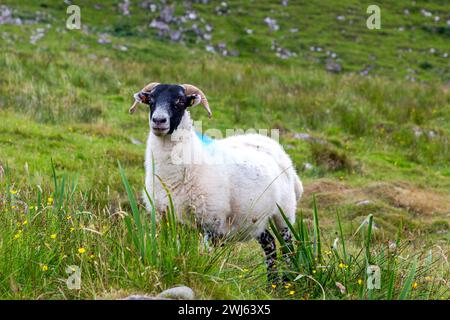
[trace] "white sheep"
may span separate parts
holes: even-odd
[[[179,219],[184,222],[195,220],[212,239],[234,236],[240,240],[257,239],[264,249],[268,271],[269,281],[276,281],[276,250],[274,238],[268,230],[268,219],[272,219],[286,242],[291,241],[291,236],[286,224],[278,209],[277,204],[281,207],[291,223],[295,221],[297,203],[303,192],[302,184],[296,173],[291,160],[280,145],[271,138],[256,134],[244,134],[221,139],[205,141],[195,130],[187,108],[202,103],[211,117],[211,111],[205,96],[202,91],[191,85],[168,85],[156,83],[151,83],[134,95],[136,100],[129,112],[133,113],[138,102],[150,105],[149,119],[151,130],[147,142],[145,166],[146,170],[145,186],[158,212],[165,212],[169,205],[168,195],[161,182],[165,184],[169,190]],[[144,191],[144,198],[148,211],[152,208]]]

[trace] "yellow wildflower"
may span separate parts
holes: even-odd
[[[316,270],[312,270],[312,272],[314,275],[317,271]]]
[[[86,249],[85,251],[85,248],[81,247],[78,249],[78,253],[82,254],[85,253]]]
[[[70,232],[72,232],[76,229],[73,227],[72,227],[70,228]]]
[[[10,193],[13,195],[17,194],[17,191],[13,189],[12,190],[11,188]]]
[[[47,200],[47,204],[49,205],[53,204],[54,199],[51,197],[50,196]]]
[[[57,238],[57,234],[51,234],[50,237],[52,239],[56,239]]]
[[[48,266],[44,264],[44,265],[41,266],[41,270],[45,272],[46,271],[48,270]]]
[[[67,215],[66,218],[66,220],[70,220],[73,218],[69,215]]]
[[[412,288],[415,289],[418,287],[418,283],[416,282],[415,281],[412,285]]]
[[[345,264],[341,262],[339,265],[339,268],[343,269],[345,266]]]
[[[277,286],[276,284],[272,284],[271,286],[274,290]]]
[[[363,280],[362,279],[358,279],[357,283],[359,284],[357,285],[362,285],[363,284]]]
[[[21,223],[24,225],[25,225],[29,222],[26,220],[25,220]]]
[[[295,293],[294,289],[293,291],[292,289],[289,293],[289,295],[294,295]]]

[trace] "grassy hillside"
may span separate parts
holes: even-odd
[[[127,13],[120,1],[80,2],[82,30],[65,29],[67,3],[55,1],[1,1],[0,32],[0,298],[112,298],[135,292],[153,293],[174,284],[184,283],[193,287],[200,298],[322,298],[321,292],[312,280],[294,290],[266,291],[261,253],[256,243],[230,244],[214,263],[204,257],[196,233],[180,228],[188,248],[183,259],[177,260],[175,252],[166,252],[167,260],[147,260],[133,244],[124,219],[132,210],[117,164],[119,160],[137,197],[144,179],[143,159],[149,119],[143,107],[132,117],[127,112],[134,93],[150,81],[195,84],[206,93],[214,115],[210,121],[201,107],[192,111],[193,118],[203,120],[203,128],[279,129],[281,142],[293,159],[306,190],[298,212],[313,229],[313,193],[316,197],[324,250],[328,252],[335,238],[346,239],[350,258],[340,248],[326,260],[334,269],[333,276],[320,278],[315,267],[300,271],[318,279],[325,287],[327,299],[388,298],[388,293],[373,296],[358,287],[357,280],[364,279],[365,265],[358,260],[368,233],[358,228],[371,213],[374,217],[372,254],[379,258],[389,244],[400,236],[397,268],[388,263],[383,281],[390,282],[390,274],[396,274],[393,298],[399,297],[408,283],[414,255],[419,259],[411,298],[449,298],[449,290],[450,168],[449,136],[450,132],[449,56],[450,16],[446,1],[386,1],[380,4],[382,29],[366,29],[366,4],[351,0],[315,3],[307,1],[255,1],[199,1],[173,2],[174,13],[159,1],[132,1]],[[68,290],[64,282],[66,265],[81,265],[84,277],[82,290]],[[342,294],[330,279],[346,282],[347,291]],[[157,30],[151,21],[164,22],[171,31]],[[335,235],[339,228],[336,211],[342,219],[342,237]]]

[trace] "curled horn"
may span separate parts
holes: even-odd
[[[154,82],[152,82],[145,86],[140,92],[150,92],[160,83]],[[138,94],[135,94],[135,100],[131,107],[130,106],[129,113],[132,114],[136,111],[137,104],[141,102],[136,96]]]
[[[211,118],[212,114],[209,104],[204,93],[198,88],[192,85],[188,84],[183,84],[181,85],[185,90],[186,95],[190,95],[195,94],[199,95],[201,98],[201,102],[203,106],[208,113],[208,117]]]

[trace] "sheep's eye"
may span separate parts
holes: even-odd
[[[176,107],[184,105],[183,104],[183,100],[180,98],[176,100],[175,105]]]

